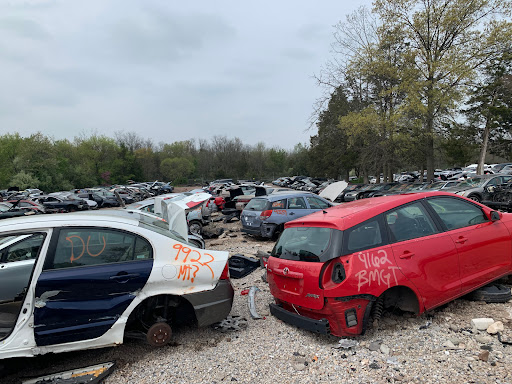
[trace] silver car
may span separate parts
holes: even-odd
[[[493,186],[497,186],[508,183],[512,181],[512,175],[492,174],[484,175],[472,178],[460,183],[456,186],[451,188],[443,189],[448,192],[453,192],[457,194],[468,198],[478,202],[482,202],[485,187]]]

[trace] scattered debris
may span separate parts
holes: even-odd
[[[384,354],[385,355],[389,355],[390,351],[390,349],[387,345],[383,344],[381,344],[380,348],[380,352]]]
[[[349,339],[340,339],[337,345],[333,346],[333,348],[338,349],[342,348],[345,349],[349,349],[358,345],[360,344],[355,340]]]
[[[502,322],[500,321],[498,321],[488,326],[487,331],[487,333],[491,334],[495,334],[504,330],[504,326]]]
[[[224,233],[224,228],[214,228],[216,229],[203,228],[202,238],[209,239],[217,238]]]
[[[251,286],[249,290],[248,298],[248,302],[250,313],[253,319],[262,319],[262,317],[257,313],[255,303],[255,296],[256,292],[261,291],[259,288],[255,286]]]
[[[370,343],[369,348],[370,351],[379,351],[381,346],[382,342],[381,340],[377,340]]]
[[[240,331],[247,327],[247,319],[237,315],[229,316],[220,322],[213,325],[214,329],[219,330],[222,332],[227,332]]]
[[[476,318],[471,320],[471,326],[476,329],[482,331],[486,331],[489,326],[495,322],[492,318]]]
[[[22,384],[96,384],[101,382],[105,378],[112,373],[115,366],[115,362],[106,362],[99,364],[82,368],[65,371],[52,374],[31,379],[23,381]]]
[[[488,350],[484,350],[478,355],[478,359],[482,361],[486,362],[488,361],[490,352]]]
[[[432,324],[432,322],[431,321],[427,321],[425,324],[419,327],[419,330],[421,330],[429,328]]]
[[[258,268],[260,264],[259,260],[239,254],[234,254],[229,259],[229,267],[230,277],[236,279],[242,278],[246,276],[251,273]]]
[[[502,337],[500,332],[497,333],[498,337],[498,340],[504,345],[512,345],[512,340],[508,339],[510,340],[504,340]]]

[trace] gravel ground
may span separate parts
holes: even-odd
[[[235,298],[231,314],[247,320],[245,327],[237,331],[225,332],[209,327],[201,329],[186,328],[177,330],[171,345],[161,348],[153,348],[138,340],[128,340],[123,346],[25,359],[13,359],[3,363],[13,371],[9,376],[0,377],[0,383],[19,383],[22,378],[113,360],[117,363],[115,371],[104,382],[108,384],[135,383],[220,383],[229,382],[252,383],[330,383],[512,383],[512,347],[501,343],[496,336],[472,329],[470,321],[474,318],[488,317],[504,323],[503,339],[512,339],[512,304],[488,304],[460,299],[430,313],[417,317],[406,314],[386,313],[378,326],[371,329],[363,336],[356,339],[357,345],[348,349],[338,348],[340,338],[318,335],[290,326],[269,315],[268,304],[273,301],[267,285],[262,280],[263,269],[259,269],[244,278],[232,281],[235,289]],[[229,223],[217,222],[212,225],[226,228],[225,238],[206,240],[208,249],[228,250],[232,254],[254,255],[258,250],[266,252],[272,249],[274,243],[241,235],[239,221]],[[248,308],[248,296],[241,295],[241,291],[254,285],[262,290],[256,294],[257,310],[265,319],[252,320]]]

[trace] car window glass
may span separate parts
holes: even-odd
[[[370,248],[383,244],[383,240],[381,234],[380,226],[378,220],[374,219],[358,225],[351,229],[347,230],[347,250],[351,253],[362,250]]]
[[[447,228],[448,230],[460,228],[482,223],[488,221],[488,219],[480,208],[475,205],[461,199],[451,198],[433,198],[427,200],[428,204],[433,208]]]
[[[282,199],[282,200],[273,201],[271,205],[272,209],[285,209],[286,205],[286,199]]]
[[[315,197],[306,197],[307,200],[309,204],[312,209],[322,209],[329,208],[329,204]]]
[[[144,239],[135,235],[120,231],[90,228],[92,229],[62,229],[59,234],[52,266],[47,266],[47,269],[55,269],[71,267],[86,266],[124,262],[135,260],[152,259],[152,249],[149,243]]]
[[[265,199],[258,199],[254,198],[250,200],[245,209],[249,210],[262,211],[266,209],[267,209],[267,205],[269,202]]]
[[[21,241],[13,245],[8,249],[4,260],[7,262],[11,262],[27,260],[35,259],[38,254],[44,239],[44,234],[37,234]]]
[[[288,198],[288,209],[305,209],[307,208],[304,200],[302,197],[291,197],[293,198]]]
[[[487,185],[490,186],[494,186],[498,184],[499,184],[499,178],[494,178],[490,180]]]
[[[393,241],[402,241],[429,235],[433,234],[437,232],[435,225],[426,212],[421,203],[414,203],[396,210],[391,211],[386,214],[386,221],[391,232]]]

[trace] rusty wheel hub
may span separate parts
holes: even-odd
[[[166,345],[170,342],[172,334],[172,330],[168,323],[163,322],[159,322],[150,327],[146,335],[148,343],[153,346],[162,346]]]

